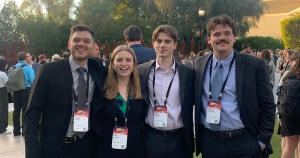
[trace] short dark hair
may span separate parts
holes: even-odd
[[[249,43],[245,43],[243,44],[242,45],[242,49],[244,49],[250,47],[250,44]]]
[[[26,54],[28,53],[24,52],[19,52],[17,56],[18,60],[21,61],[25,61],[26,59]]]
[[[31,59],[33,62],[36,58],[36,56],[34,55],[30,56],[32,57]]]
[[[70,33],[69,40],[72,38],[73,34],[77,31],[87,31],[91,33],[93,41],[94,44],[95,42],[95,36],[94,32],[89,26],[82,24],[78,24],[73,26],[70,28]]]
[[[70,56],[70,52],[65,52],[67,51],[63,52],[63,57],[64,59],[69,57]]]
[[[143,34],[141,29],[140,27],[135,25],[132,25],[130,26],[124,30],[123,35],[125,39],[128,39],[128,41],[138,41],[142,39],[143,38]]]
[[[227,15],[222,15],[213,17],[208,21],[207,26],[207,36],[210,36],[211,35],[211,31],[213,31],[215,29],[216,25],[222,24],[223,26],[228,25],[232,28],[232,32],[235,37],[236,35],[236,29],[233,19]]]
[[[7,64],[7,60],[5,59],[0,58],[0,71],[4,72],[5,68],[5,67]]]
[[[270,60],[271,58],[270,51],[267,49],[265,49],[261,51],[261,58],[265,60],[266,62],[266,60]]]
[[[161,33],[159,32],[165,33],[171,37],[174,41],[174,43],[178,41],[178,35],[177,31],[173,26],[169,25],[161,25],[157,27],[153,32],[152,37],[152,41],[154,41],[157,39],[158,33]]]

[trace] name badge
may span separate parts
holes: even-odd
[[[154,126],[157,127],[166,127],[167,125],[168,111],[166,106],[155,106],[154,109]]]
[[[118,127],[113,128],[112,144],[112,148],[115,149],[120,149],[125,150],[127,147],[128,130],[128,128],[124,127],[122,127],[118,126]]]
[[[216,101],[209,101],[207,106],[206,121],[207,123],[214,124],[219,124],[220,120],[221,108],[221,103]]]
[[[74,122],[73,127],[74,131],[79,132],[85,132],[89,129],[88,128],[89,112],[90,111],[84,108],[79,108],[74,111]]]

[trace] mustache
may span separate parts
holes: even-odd
[[[217,46],[218,45],[223,42],[229,44],[229,42],[227,40],[223,39],[221,39],[221,40],[217,42]]]

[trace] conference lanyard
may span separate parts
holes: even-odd
[[[164,106],[166,106],[167,101],[169,94],[170,88],[171,88],[174,77],[177,71],[177,64],[174,60],[175,64],[175,71],[171,81],[168,87],[167,93],[166,94],[166,98],[164,102]],[[156,61],[154,61],[154,66],[153,64],[154,69],[153,82],[153,94],[154,102],[154,106],[156,106],[157,101],[155,91],[154,89],[155,85],[155,75],[156,69],[155,71],[156,67]]]
[[[128,94],[128,96],[126,104],[127,104],[125,114],[125,120],[124,127],[127,127],[127,122],[128,118],[127,120],[128,114],[129,104],[131,96],[130,98],[130,94]],[[114,111],[115,123],[115,127],[117,127],[118,123],[116,111],[116,107],[118,107],[118,105],[116,103],[116,98],[114,101]]]
[[[86,85],[87,86],[86,89],[86,109],[89,109],[88,97],[89,89],[89,73],[87,73],[86,69],[85,71],[87,76]],[[75,92],[74,87],[73,86],[73,90],[75,103],[76,108],[78,109],[78,97]]]
[[[221,100],[222,95],[226,84],[228,79],[229,74],[233,64],[235,57],[235,52],[234,55],[230,63],[230,65],[227,76],[224,82],[223,83],[220,93],[219,97],[218,98],[219,103]],[[209,88],[209,99],[212,100],[211,86],[211,82],[210,81]],[[212,70],[212,66],[213,60],[212,58],[210,65],[210,80],[211,78]]]

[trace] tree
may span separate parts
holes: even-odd
[[[18,28],[20,27],[19,23],[21,18],[21,15],[19,10],[14,1],[8,1],[8,3],[5,3],[0,13],[0,37],[1,41],[6,41],[19,40],[21,37],[21,35]]]
[[[298,15],[293,17],[292,17],[285,20],[281,22],[282,39],[283,39],[286,48],[288,48],[300,50],[300,15]]]
[[[52,18],[53,19],[57,22],[63,23],[64,21],[68,21],[69,17],[70,19],[72,9],[74,6],[73,1],[75,0],[24,0],[20,8],[23,12],[28,12],[41,17],[44,16],[48,18]]]
[[[261,50],[266,49],[273,49],[271,50],[280,49],[284,49],[284,45],[282,40],[273,38],[274,37],[268,37],[256,36],[252,36],[250,37],[240,38],[236,40],[235,45],[234,43],[234,48],[238,51],[240,51],[242,47],[242,44],[247,43],[249,43],[251,47],[251,49]]]
[[[77,22],[85,24],[91,27],[94,31],[96,35],[96,39],[99,40],[103,40],[107,39],[109,35],[106,31],[105,28],[107,24],[108,23],[112,21],[113,21],[113,10],[116,6],[114,2],[111,0],[82,0],[79,4],[79,5],[76,9],[75,13]],[[115,31],[115,29],[113,29],[117,26],[112,26],[109,28]]]

